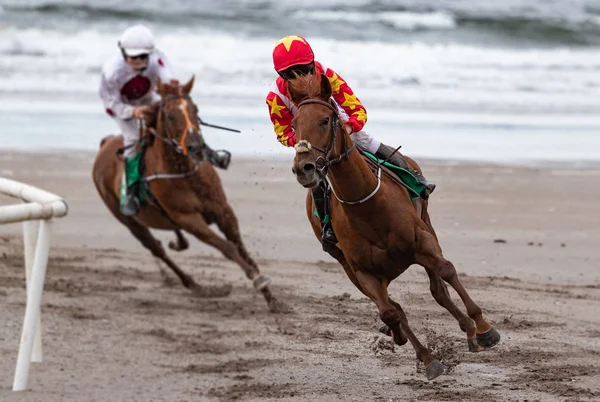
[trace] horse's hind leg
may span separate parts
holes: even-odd
[[[469,317],[475,321],[476,327],[476,343],[474,338],[468,338],[470,351],[480,351],[493,346],[499,342],[500,336],[498,332],[483,317],[482,309],[473,301],[462,284],[459,279],[454,265],[443,257],[438,242],[432,234],[424,230],[417,231],[418,246],[416,257],[416,262],[439,276],[446,282],[452,286],[461,298],[467,310]]]
[[[120,215],[117,217],[143,245],[146,248],[156,257],[161,260],[171,268],[180,279],[185,288],[192,289],[198,288],[197,283],[187,274],[182,270],[169,258],[160,242],[154,238],[149,229],[143,226],[133,219]]]
[[[476,329],[472,319],[465,315],[456,305],[451,299],[446,286],[438,274],[430,269],[426,269],[430,282],[430,290],[432,295],[439,305],[447,309],[455,318],[457,320],[462,331],[466,333],[470,348],[473,341],[475,341]]]
[[[438,360],[434,359],[429,350],[422,345],[410,328],[405,314],[399,304],[390,300],[387,290],[388,282],[384,283],[382,280],[362,271],[356,271],[356,278],[360,284],[364,293],[376,304],[382,321],[395,332],[399,332],[403,330],[414,348],[418,359],[423,362],[426,368],[427,379],[431,380],[444,373],[445,367]]]
[[[175,243],[174,241],[170,241],[168,244],[169,248],[176,251],[183,251],[189,248],[189,243],[181,231],[182,230],[175,230],[176,239]]]

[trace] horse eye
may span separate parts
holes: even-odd
[[[321,126],[326,126],[328,125],[330,120],[329,117],[324,118],[321,122]]]

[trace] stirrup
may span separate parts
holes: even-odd
[[[321,241],[323,250],[326,251],[336,247],[338,240],[329,223],[322,225],[321,236]]]
[[[128,196],[126,199],[122,209],[121,212],[123,215],[132,217],[137,215],[139,211],[140,205],[140,203],[136,196]]]

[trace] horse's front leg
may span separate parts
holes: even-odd
[[[219,236],[212,230],[211,230],[203,216],[199,213],[191,213],[187,214],[174,212],[170,214],[173,220],[184,230],[193,235],[201,241],[218,249],[223,255],[226,258],[237,263],[242,269],[248,278],[253,281],[260,280],[260,273],[257,267],[248,263],[241,255],[236,244],[229,240],[224,239]],[[273,309],[276,307],[271,307],[276,303],[276,299],[273,297],[268,288],[263,286],[261,291],[270,307]]]
[[[433,357],[428,349],[423,346],[411,329],[406,316],[400,305],[390,299],[387,290],[388,282],[365,271],[352,267],[355,274],[356,279],[360,285],[362,290],[377,306],[381,320],[395,333],[404,332],[411,343],[416,353],[417,358],[425,365],[427,378],[431,380],[439,376],[444,373],[446,367]]]

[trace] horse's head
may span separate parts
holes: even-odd
[[[204,140],[200,130],[198,118],[198,108],[189,96],[195,80],[193,76],[185,85],[181,86],[177,83],[163,83],[159,80],[157,87],[157,91],[162,99],[158,106],[156,127],[159,136],[169,141],[175,146],[185,155],[189,153],[191,157],[199,161],[204,159],[203,148],[204,150]]]
[[[306,188],[314,187],[319,184],[328,167],[340,160],[344,152],[348,152],[349,139],[343,128],[336,105],[331,102],[332,88],[328,78],[323,74],[316,75],[311,74],[303,76],[299,76],[288,82],[288,92],[292,101],[298,105],[299,109],[291,124],[297,138],[296,153],[292,169],[299,183]],[[339,137],[340,141],[335,141]]]

